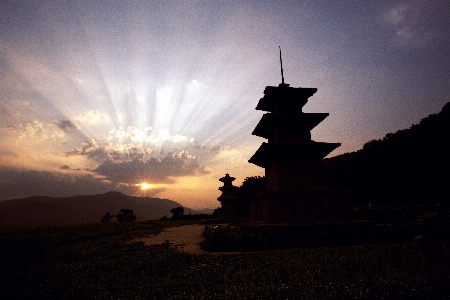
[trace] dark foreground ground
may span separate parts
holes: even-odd
[[[282,249],[259,251],[248,251],[230,255],[191,255],[177,251],[165,244],[154,246],[145,246],[141,243],[128,243],[133,239],[158,233],[165,226],[177,226],[188,223],[167,221],[137,224],[98,224],[67,227],[15,228],[3,228],[0,233],[0,299],[7,299],[449,299],[450,263],[448,240],[436,240],[430,248],[418,248],[413,241],[386,242],[346,245],[313,245]]]

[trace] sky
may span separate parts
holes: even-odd
[[[246,177],[264,175],[264,169],[247,162],[265,139],[251,134],[264,112],[254,110],[266,87],[281,84],[279,46],[282,50],[285,82],[294,87],[319,88],[304,107],[303,112],[329,113],[329,117],[312,130],[312,140],[320,142],[341,142],[341,146],[332,152],[328,157],[359,150],[367,142],[418,123],[423,118],[440,110],[450,98],[450,4],[447,0],[419,1],[187,1],[20,1],[0,1],[0,201],[37,195],[66,196],[104,193],[112,190],[131,195],[171,199],[189,208],[214,208],[219,206],[219,178],[227,173],[236,178],[233,184],[239,186]]]

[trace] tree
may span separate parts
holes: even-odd
[[[128,209],[121,209],[118,215],[116,215],[117,221],[120,222],[133,222],[136,220],[136,216],[133,211],[134,210]]]
[[[265,191],[265,177],[263,176],[252,176],[250,177],[246,177],[243,182],[241,186],[237,191],[237,195],[242,198],[248,198],[257,194],[261,192]]]
[[[175,218],[180,216],[184,214],[184,208],[182,207],[177,207],[172,209],[171,208],[170,213],[174,214],[173,215],[172,218]]]
[[[265,191],[265,176],[252,176],[245,178],[242,184],[237,191],[237,196],[239,197],[239,201],[237,203],[237,210],[241,212],[242,217],[246,218],[250,216],[250,202],[252,197],[256,195]]]
[[[101,222],[103,223],[110,222],[113,217],[115,216],[113,215],[108,212],[102,217]]]

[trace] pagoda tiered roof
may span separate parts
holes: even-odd
[[[232,181],[233,181],[237,178],[231,177],[228,173],[223,177],[218,180],[224,183],[224,185],[232,185]]]
[[[313,161],[319,161],[322,159],[332,151],[341,145],[340,143],[328,143],[311,141],[307,143],[263,143],[253,156],[248,161],[260,167],[265,168],[276,160],[306,161],[304,162]]]
[[[267,86],[264,91],[264,97],[260,99],[256,108],[257,110],[261,110],[271,112],[276,112],[280,110],[285,111],[295,111],[299,112],[302,108],[307,102],[309,97],[313,96],[317,92],[317,88],[295,88],[291,87],[287,84],[281,84],[277,87],[273,86]]]
[[[257,125],[252,134],[258,136],[268,139],[274,138],[276,132],[290,132],[294,133],[301,131],[310,131],[321,122],[330,114],[326,113],[287,113],[281,114],[265,113]]]

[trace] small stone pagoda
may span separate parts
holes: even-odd
[[[232,182],[237,178],[231,177],[228,173],[223,177],[218,180],[223,182],[223,186],[218,188],[222,193],[222,195],[216,199],[221,202],[221,207],[218,213],[218,218],[226,220],[242,218],[240,210],[239,212],[237,191],[239,188],[235,186],[234,187]]]
[[[264,93],[264,97],[260,99],[256,109],[266,112],[254,130],[252,134],[267,139],[250,159],[249,162],[265,169],[266,191],[252,198],[250,204],[250,217],[251,221],[274,222],[293,222],[326,221],[344,219],[350,212],[350,206],[347,192],[327,189],[322,187],[321,166],[321,160],[332,151],[341,145],[338,143],[328,143],[312,141],[310,131],[327,117],[329,113],[303,113],[302,109],[310,97],[317,92],[317,88],[294,88],[285,83],[282,75],[283,82],[278,86],[266,86]]]

